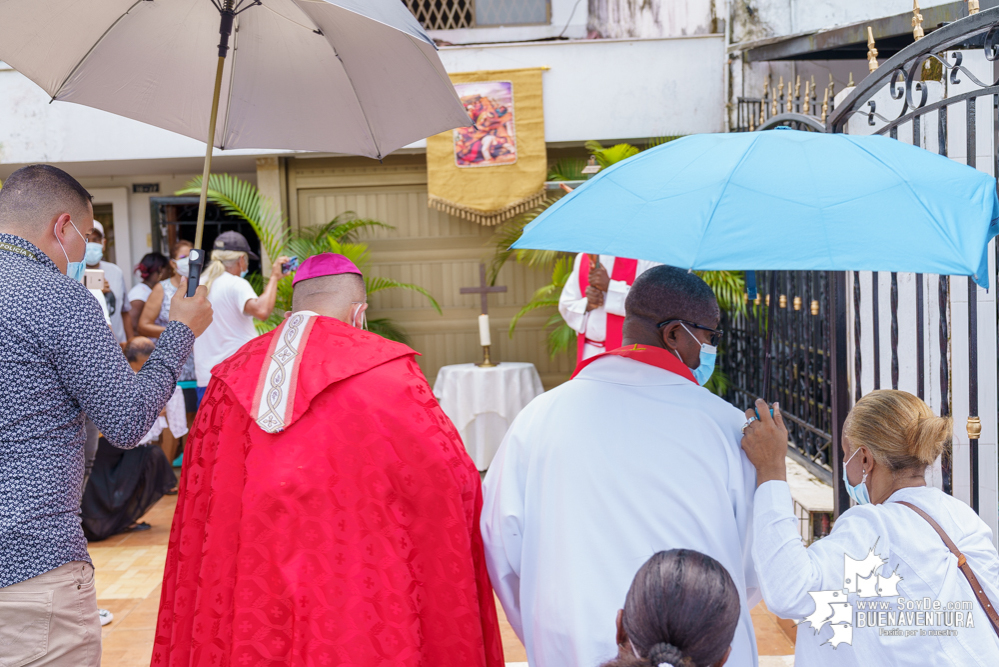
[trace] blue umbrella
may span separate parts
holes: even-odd
[[[972,276],[981,287],[989,288],[987,244],[999,232],[999,205],[995,178],[942,156],[886,137],[785,131],[694,135],[664,144],[610,167],[554,204],[528,226],[513,247],[611,255],[652,260],[675,266],[699,270],[766,269],[771,270],[853,270],[892,271]],[[764,397],[769,392],[771,327],[768,327],[764,372]],[[777,300],[771,299],[771,322]]]
[[[646,151],[605,170],[558,201],[524,229],[514,247],[604,254],[650,260],[697,270],[851,270],[894,271],[972,276],[984,289],[989,287],[987,244],[999,231],[999,205],[994,177],[928,151],[882,136],[859,136],[788,131],[692,135]]]

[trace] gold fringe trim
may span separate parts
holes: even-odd
[[[486,226],[494,226],[532,209],[542,203],[546,197],[546,190],[542,190],[521,200],[508,205],[498,210],[486,212],[449,201],[433,195],[428,196],[428,206],[440,211]]]

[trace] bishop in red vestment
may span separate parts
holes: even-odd
[[[293,312],[279,328],[252,341],[215,368],[188,442],[166,565],[152,663],[153,667],[294,667],[353,666],[500,667],[504,664],[494,600],[485,565],[479,522],[482,498],[479,476],[450,420],[443,414],[409,348],[359,329],[366,307],[363,282],[357,269],[343,256],[327,254],[308,259],[296,275]]]

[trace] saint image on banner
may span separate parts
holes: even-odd
[[[516,138],[514,124],[513,85],[511,81],[491,81],[483,82],[455,83],[455,89],[473,122],[471,127],[454,129],[454,147],[456,167],[477,167],[515,164],[517,160]]]

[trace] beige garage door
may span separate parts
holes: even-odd
[[[314,171],[291,180],[297,185],[296,210],[291,211],[300,226],[322,225],[337,215],[348,211],[394,225],[395,230],[380,230],[364,235],[371,248],[370,274],[418,284],[428,289],[442,306],[443,316],[439,315],[420,294],[401,290],[383,291],[372,296],[370,316],[392,318],[409,333],[411,346],[423,355],[419,362],[432,385],[440,366],[477,361],[481,358],[477,325],[480,303],[479,295],[460,295],[460,287],[479,285],[479,262],[487,261],[493,252],[488,244],[494,230],[428,208],[425,177],[410,171],[411,178],[394,180],[424,181],[386,185],[346,185],[342,187],[311,187],[326,180]],[[547,389],[568,378],[575,360],[565,354],[553,361],[548,357],[543,326],[547,313],[523,319],[512,339],[507,336],[508,321],[548,279],[549,275],[509,262],[501,273],[497,284],[508,286],[508,292],[489,296],[494,359],[535,363]],[[339,174],[329,172],[330,180],[336,182]]]

